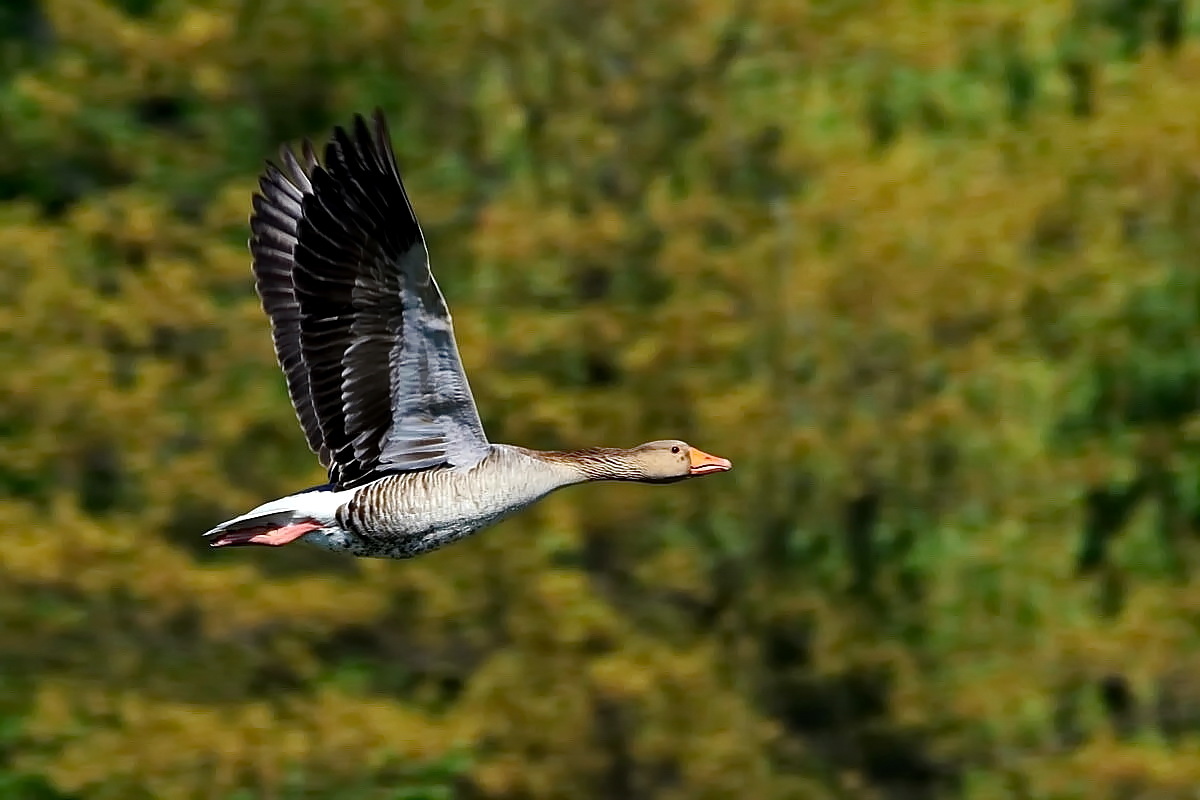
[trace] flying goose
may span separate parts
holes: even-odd
[[[351,131],[336,126],[320,162],[311,143],[305,140],[299,156],[284,146],[280,165],[268,162],[253,200],[250,246],[257,293],[271,324],[275,352],[308,445],[328,471],[328,483],[266,503],[207,532],[211,546],[252,545],[282,546],[297,540],[363,557],[409,558],[459,540],[568,485],[603,479],[663,484],[731,469],[731,463],[676,440],[651,441],[629,449],[595,448],[567,451],[541,451],[487,441],[460,359],[446,303],[431,273],[424,238],[400,177],[383,113],[376,109],[373,129],[357,114]]]

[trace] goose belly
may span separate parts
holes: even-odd
[[[338,510],[339,532],[315,543],[363,557],[409,558],[449,544],[496,523],[545,496],[552,488],[532,482],[482,487],[469,480],[470,474],[446,470],[388,476],[365,486]]]

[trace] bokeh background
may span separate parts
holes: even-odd
[[[1200,458],[1200,23],[1183,0],[638,0],[3,0],[0,28],[0,799],[429,800],[1195,798],[1200,774]],[[247,214],[263,158],[378,105],[385,109],[491,438],[548,449],[680,437],[736,462],[733,473],[670,487],[603,485],[567,490],[483,535],[409,562],[353,560],[302,547],[208,551],[198,535],[217,521],[323,479],[293,417],[249,277]]]

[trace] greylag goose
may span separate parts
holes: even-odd
[[[329,474],[327,483],[264,504],[207,532],[211,546],[252,545],[281,546],[298,540],[363,557],[409,558],[461,539],[570,484],[606,480],[662,484],[729,470],[732,463],[676,440],[652,441],[629,449],[595,448],[567,451],[541,451],[487,441],[461,362],[447,306],[430,270],[424,237],[402,183],[383,114],[375,111],[373,129],[357,114],[351,130],[336,126],[320,160],[307,140],[298,155],[284,147],[279,165],[268,162],[253,200],[250,246],[257,292],[271,325],[275,351],[296,414],[309,445]]]

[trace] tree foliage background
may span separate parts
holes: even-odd
[[[516,800],[563,798],[1192,798],[1200,781],[1200,591],[1190,580],[1200,558],[1200,44],[1185,0],[793,0],[597,2],[593,0],[9,0],[0,6],[0,798],[468,798]],[[197,535],[218,520],[322,479],[292,416],[249,276],[246,219],[258,169],[280,143],[315,137],[378,104],[386,110],[490,437],[547,449],[680,436],[736,462],[729,475],[670,488],[606,485],[566,491],[483,535],[408,563],[342,559],[302,547],[208,552]]]

